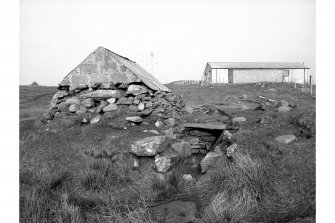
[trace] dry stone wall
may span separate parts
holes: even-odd
[[[132,114],[132,117],[127,117],[127,122],[137,123],[141,123],[143,119],[149,116],[151,117],[148,121],[160,121],[166,125],[173,126],[178,123],[181,119],[185,105],[181,96],[168,92],[158,91],[154,91],[143,84],[137,82],[128,84],[124,83],[114,83],[108,82],[106,83],[82,84],[75,87],[61,88],[54,96],[50,104],[50,110],[43,116],[47,120],[52,120],[62,115],[77,115],[83,117],[83,122],[90,123],[97,123],[104,114],[115,111],[125,111]]]

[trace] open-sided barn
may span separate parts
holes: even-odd
[[[277,62],[207,62],[203,75],[203,79],[204,83],[208,84],[215,83],[242,83],[265,82],[265,81],[272,82],[285,82],[310,83],[309,68],[303,64],[299,63]]]

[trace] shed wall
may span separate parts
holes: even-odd
[[[246,69],[238,70],[240,69],[235,69],[231,72],[233,72],[233,82],[236,83],[246,83],[263,82],[267,82],[265,81],[272,82],[279,82],[283,81],[283,76],[288,76],[289,72],[288,70],[266,69]]]
[[[304,83],[304,70],[302,69],[291,69],[290,72],[290,81],[293,82],[302,83],[300,84]],[[305,71],[306,73],[306,79],[307,77],[307,70]],[[309,81],[309,76],[308,79]]]
[[[212,71],[212,79],[210,83],[228,83],[228,69],[214,69],[210,70]]]

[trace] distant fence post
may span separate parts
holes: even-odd
[[[304,84],[302,84],[302,92],[304,92]]]
[[[312,96],[313,94],[313,86],[311,82],[310,84],[310,92]]]

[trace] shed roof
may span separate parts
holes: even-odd
[[[207,64],[213,69],[264,69],[309,69],[309,68],[300,63],[296,62],[208,62]]]
[[[84,84],[89,84],[86,82],[97,82],[101,80],[108,80],[113,81],[113,77],[114,77],[109,68],[114,66],[112,62],[107,58],[109,57],[113,58],[121,64],[127,68],[136,76],[137,80],[142,81],[145,85],[154,90],[157,90],[171,92],[167,87],[162,84],[151,74],[135,62],[127,58],[117,54],[105,48],[100,46],[94,51],[80,64],[67,75],[59,85]],[[132,77],[127,77],[128,73],[117,73],[114,75],[124,75],[126,80]]]

